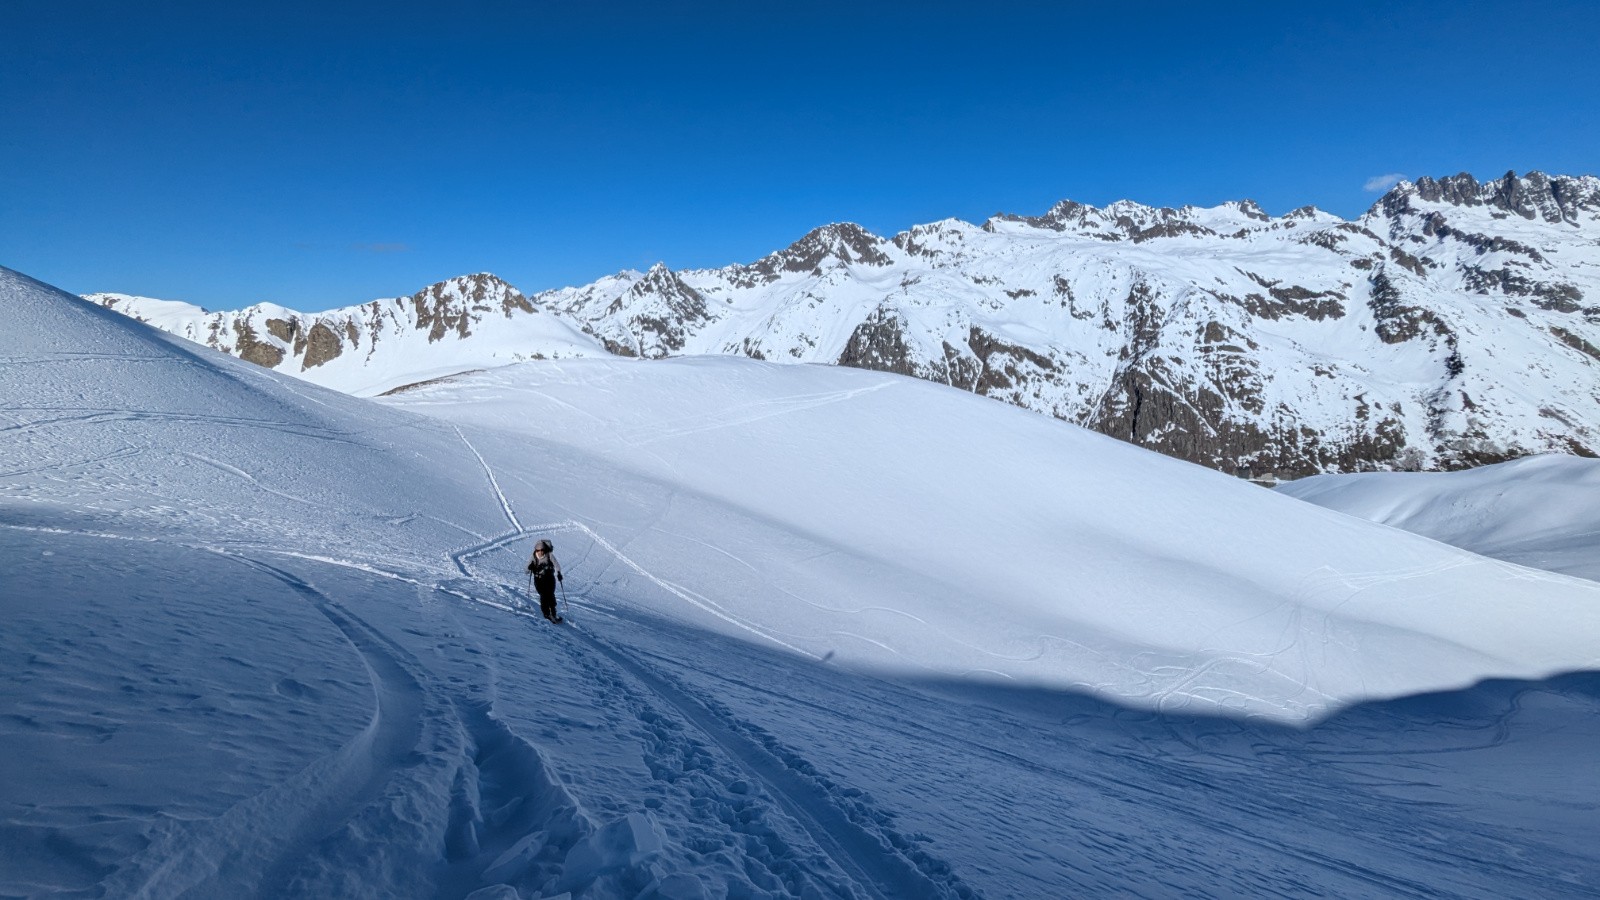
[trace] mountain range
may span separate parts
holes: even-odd
[[[526,294],[487,272],[450,279],[408,296],[310,314],[268,304],[227,312],[121,294],[90,294],[90,300],[252,362],[357,395],[376,395],[428,380],[528,359],[615,355],[652,358],[713,354],[795,363],[836,364],[916,376],[1033,410],[1178,458],[1264,482],[1332,472],[1457,469],[1548,451],[1592,457],[1600,448],[1600,178],[1511,173],[1483,183],[1468,174],[1401,182],[1352,222],[1308,206],[1274,217],[1247,199],[1214,207],[1155,208],[1123,200],[1101,208],[1064,200],[1039,216],[996,215],[980,225],[949,218],[883,238],[851,223],[825,225],[758,261],[715,269],[623,271],[590,284]]]

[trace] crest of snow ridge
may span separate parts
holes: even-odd
[[[429,344],[451,337],[468,339],[478,324],[495,315],[503,318],[539,312],[538,308],[514,286],[487,272],[451,278],[434,284],[409,297],[372,301],[364,305],[308,315],[273,304],[260,304],[238,311],[213,313],[191,305],[112,294],[90,294],[87,299],[268,368],[282,368],[288,360],[297,360],[299,372],[315,369],[349,351],[366,347],[370,354],[383,335],[415,331],[425,333]]]

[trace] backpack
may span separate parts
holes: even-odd
[[[546,568],[552,564],[548,561],[553,558],[553,545],[548,539],[541,539],[536,542],[533,555],[531,556],[526,569],[531,573],[536,571],[537,563],[537,551],[543,549],[547,555]]]

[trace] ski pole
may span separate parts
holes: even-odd
[[[533,585],[534,575],[530,571],[529,576],[527,594],[531,599],[533,593]]]
[[[561,601],[561,615],[564,619],[569,612],[564,587],[564,579],[558,578],[558,585],[560,589]]]

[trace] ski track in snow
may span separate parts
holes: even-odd
[[[629,445],[635,447],[714,430],[739,427],[768,419],[842,402],[889,388],[896,383],[892,380],[886,379],[875,384],[860,388],[807,395],[797,395],[746,405],[743,409],[749,410],[776,407],[762,411],[731,415],[739,410],[720,410],[700,417],[703,424],[662,428],[657,426],[641,430],[634,436],[626,439]]]
[[[681,600],[762,639],[808,659],[818,659],[817,655],[792,645],[744,620],[734,616],[701,595],[675,585],[656,575],[625,554],[614,544],[583,523],[573,520],[565,520],[522,528],[450,554],[453,563],[464,576],[474,577],[465,562],[468,558],[490,552],[531,535],[574,531],[581,532],[615,560]]]
[[[596,653],[567,655],[623,696],[652,733],[674,747],[674,731],[686,725],[722,751],[725,757],[755,782],[854,882],[854,886],[876,897],[980,897],[944,864],[917,848],[914,842],[893,830],[890,817],[819,775],[814,767],[763,730],[669,675],[666,666],[686,664],[629,646],[625,650],[575,622],[568,624]],[[1152,773],[1151,785],[1048,765],[961,735],[954,736],[894,717],[873,723],[920,741],[955,742],[964,748],[1057,779],[1087,785],[1098,795],[1123,801],[1133,807],[1155,803],[1202,831],[1213,831],[1273,854],[1281,854],[1353,880],[1387,896],[1434,897],[1440,892],[1429,885],[1371,868],[1216,817],[1209,809],[1177,803],[1157,786],[1184,779],[1204,788],[1210,785],[1158,758],[1122,760]],[[533,613],[458,593],[458,597],[533,619]],[[661,721],[662,708],[675,712],[670,725]],[[831,708],[805,704],[834,716],[844,715]],[[594,663],[596,657],[607,660],[609,672]],[[620,607],[612,607],[612,614],[627,617]],[[744,788],[731,788],[736,795],[749,792]],[[1489,746],[1504,739],[1502,730]],[[1524,875],[1538,877],[1536,869]]]
[[[21,421],[17,424],[0,427],[0,433],[27,434],[60,426],[92,426],[115,422],[153,422],[207,425],[239,428],[251,431],[273,431],[297,437],[314,439],[325,443],[366,449],[366,445],[348,438],[353,433],[290,422],[274,422],[255,419],[192,413],[108,410],[90,410],[57,408],[38,410],[15,406],[7,408],[13,412],[72,412],[78,414]]]
[[[840,896],[977,896],[975,891],[889,826],[889,817],[847,794],[766,732],[668,674],[666,665],[686,663],[613,643],[576,624],[572,631],[595,652],[562,651],[621,696],[644,727],[667,749],[656,753],[657,767],[700,766],[721,781],[716,799],[724,825],[743,840],[742,848],[790,885],[820,884]],[[370,807],[420,740],[422,706],[437,689],[418,681],[419,663],[295,573],[233,550],[199,544],[182,545],[230,557],[270,574],[300,595],[343,633],[369,673],[375,700],[373,718],[358,736],[290,781],[239,804],[216,820],[168,832],[110,883],[120,896],[161,897],[189,890],[201,896],[251,882],[286,887],[305,884],[301,861],[324,842],[329,833]],[[508,878],[516,866],[526,877],[547,880],[559,877],[560,861],[592,828],[573,814],[535,749],[509,731],[484,708],[449,694],[455,719],[470,737],[478,788],[453,790],[449,845],[453,884],[472,885]],[[1155,787],[1192,776],[1155,758],[1123,761],[1155,772],[1147,784],[1058,768],[974,740],[894,718],[876,724],[923,741],[953,742],[965,752],[995,757],[1060,780],[1090,785],[1097,794],[1135,805],[1158,804],[1196,827],[1362,882],[1375,892],[1393,896],[1438,896],[1434,888],[1247,827],[1247,823],[1216,820],[1205,807],[1178,803]],[[473,573],[471,559],[539,532],[575,531],[667,591],[672,585],[653,577],[580,522],[543,522],[450,554],[458,572],[486,588],[500,583]],[[371,563],[281,549],[271,555],[327,564],[427,589],[532,619],[532,613],[486,597],[480,589],[459,590]],[[727,773],[730,765],[819,847],[848,881],[828,881],[828,867],[809,864],[771,830],[770,816],[755,811],[751,789]],[[492,811],[531,783],[565,819],[525,810],[508,821]],[[160,538],[33,526],[6,525],[20,530],[149,541]],[[1485,748],[1506,742],[1519,699],[1485,736]],[[717,749],[724,762],[695,761],[697,739]],[[1450,848],[1440,845],[1429,857],[1448,865]],[[1551,889],[1570,887],[1541,879],[1536,868],[1524,874]],[[251,825],[273,821],[270,832]],[[1394,574],[1367,573],[1360,581]]]
[[[307,581],[276,564],[214,548],[201,548],[267,573],[302,598],[343,634],[370,676],[374,704],[371,719],[358,735],[290,780],[238,804],[216,819],[169,831],[108,883],[111,895],[150,898],[174,896],[323,896],[344,863],[321,864],[319,854],[347,854],[365,838],[345,834],[353,829],[382,837],[404,830],[405,822],[395,822],[416,787],[395,785],[431,747],[459,766],[446,812],[443,893],[463,895],[488,883],[542,884],[547,888],[582,889],[597,875],[581,868],[565,872],[560,861],[594,829],[577,814],[577,804],[559,785],[536,748],[510,731],[488,708],[437,683],[411,654]],[[335,565],[428,588],[425,582],[349,560],[327,560],[285,551],[273,555]],[[438,737],[450,724],[460,730],[459,744]],[[457,592],[448,592],[462,599],[483,600]]]
[[[264,485],[252,474],[229,464],[189,451],[179,451],[179,455],[186,457],[238,478],[267,493],[300,504],[316,507],[327,508],[327,505],[293,495]]]
[[[596,653],[569,656],[628,698],[641,722],[663,742],[672,743],[672,727],[661,724],[660,709],[671,709],[679,726],[686,725],[717,747],[736,768],[761,785],[768,796],[869,896],[884,898],[949,897],[972,898],[979,895],[954,876],[947,865],[920,853],[912,860],[893,847],[911,848],[911,843],[886,827],[887,816],[861,813],[861,803],[845,804],[821,783],[803,773],[813,768],[792,751],[777,752],[744,734],[753,727],[676,682],[660,670],[640,662],[638,650],[625,650],[570,621],[570,630],[582,637]],[[528,532],[583,531],[619,560],[666,590],[675,592],[673,586],[650,574],[580,523],[568,521],[532,527]],[[463,560],[526,536],[519,532],[454,555],[462,574],[475,577]],[[456,597],[532,618],[532,612],[452,591]],[[610,662],[610,672],[594,665],[596,655]],[[641,699],[638,689],[630,689],[625,678],[646,690],[649,696]],[[729,787],[734,795],[748,794],[748,787]],[[769,865],[782,857],[767,857]]]
[[[574,657],[607,683],[627,692],[625,677],[649,692],[641,701],[638,689],[628,691],[640,721],[659,738],[669,739],[671,726],[662,725],[661,710],[665,707],[679,727],[687,726],[719,749],[738,770],[761,785],[768,796],[863,890],[873,897],[975,897],[979,894],[953,876],[948,866],[919,852],[912,859],[893,847],[912,848],[913,844],[887,827],[888,817],[866,811],[861,801],[844,802],[804,772],[812,767],[791,751],[776,752],[742,733],[752,727],[713,706],[660,672],[629,658],[629,654],[577,626],[573,627],[614,669],[610,674],[594,667],[593,661]],[[375,676],[375,686],[409,679],[414,692],[417,684],[382,646],[388,643],[331,606],[330,601],[301,580],[280,569],[253,561],[304,595],[350,638]],[[461,574],[479,580],[466,561],[537,533],[583,532],[619,561],[666,590],[694,603],[665,580],[654,576],[583,524],[569,520],[529,526],[450,555]],[[285,551],[280,555],[340,566],[410,584],[532,619],[533,613],[515,606],[356,561]],[[797,865],[771,846],[763,859],[780,869]],[[787,882],[797,885],[817,876],[803,867],[787,873]],[[758,843],[772,839],[758,829],[745,835]],[[855,896],[847,886],[834,885],[841,896]],[[748,787],[729,787],[733,795],[748,794]],[[478,710],[479,720],[505,727]],[[743,818],[733,817],[725,824],[745,826]],[[515,585],[501,584],[511,592]]]
[[[484,472],[503,512],[513,529],[521,533],[523,529],[511,507],[510,503],[498,482],[491,467],[458,427],[452,426],[457,436],[478,461]]]
[[[320,839],[380,795],[393,767],[419,742],[422,709],[418,683],[369,630],[338,610],[327,597],[284,569],[214,549],[210,551],[265,572],[308,601],[344,635],[368,672],[374,697],[374,710],[366,726],[339,750],[313,763],[294,777],[234,806],[217,818],[169,830],[107,883],[110,895],[143,898],[162,898],[182,895],[221,896],[254,891],[266,896],[286,887],[291,873]]]
[[[924,862],[929,872],[895,850],[890,843],[855,820],[825,787],[802,773],[811,767],[795,754],[780,755],[741,733],[747,726],[725,710],[718,710],[659,670],[640,661],[636,650],[624,650],[576,625],[573,629],[620,671],[648,689],[658,702],[652,706],[664,705],[723,751],[739,768],[758,781],[769,796],[863,889],[883,898],[952,897],[970,898],[979,896],[936,861]]]
[[[26,475],[60,471],[89,466],[101,463],[140,456],[148,452],[143,449],[130,446],[125,446],[114,451],[99,455],[48,464],[28,469],[0,472],[0,479]]]

